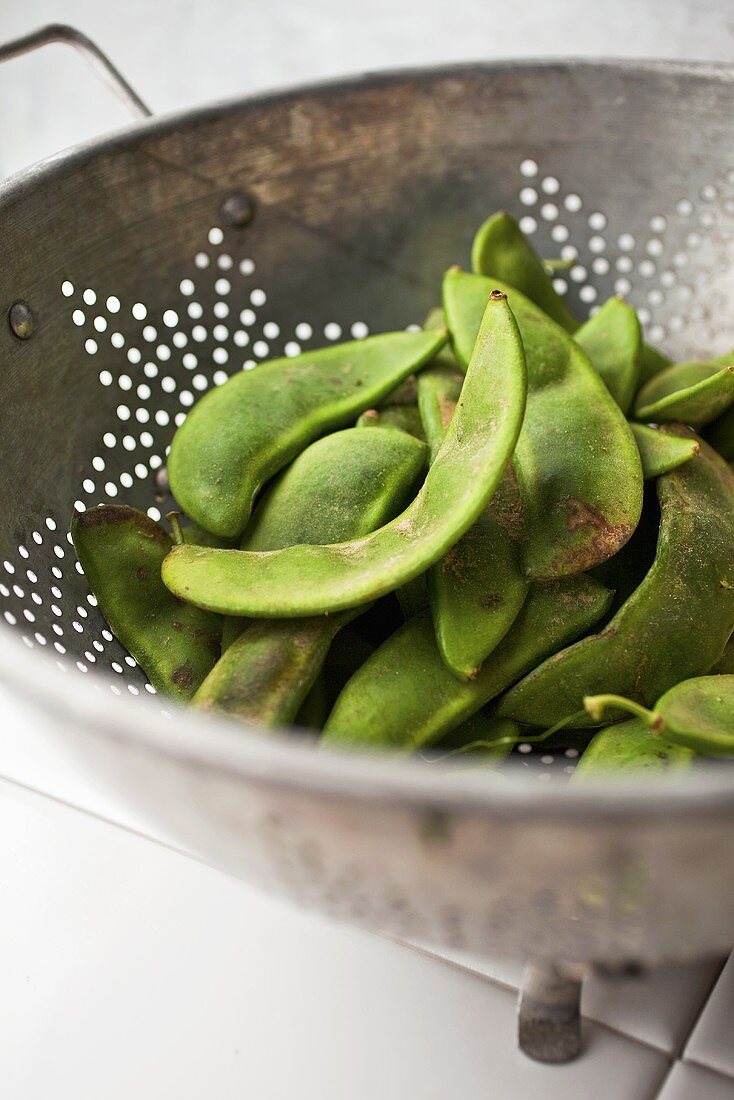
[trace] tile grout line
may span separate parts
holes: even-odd
[[[701,1069],[721,1077],[725,1080],[734,1083],[734,1074],[731,1074],[724,1070],[708,1063],[702,1062],[692,1058],[684,1058],[679,1060],[677,1064],[686,1065]]]
[[[205,861],[193,853],[118,821],[26,783],[0,773],[0,783],[4,783],[78,814],[142,840],[171,853],[189,860],[212,871],[222,874],[237,881],[241,881]]]
[[[728,954],[720,962],[709,987],[701,997],[698,1005],[693,1015],[689,1026],[685,1034],[678,1044],[674,1052],[674,1056],[677,1062],[684,1060],[684,1051],[697,1025],[700,1020],[717,985],[729,958]]]
[[[659,1100],[672,1074],[675,1067],[681,1063],[677,1059],[669,1061],[661,1078],[656,1085],[653,1092],[649,1093],[647,1100]]]
[[[461,963],[430,950],[413,944],[409,941],[397,939],[391,939],[394,943],[460,971],[471,975],[478,980],[507,992],[512,992],[516,997],[521,992],[520,987],[491,976],[478,972],[465,964]],[[671,1066],[676,1060],[677,1056],[672,1052],[647,1040],[624,1031],[612,1025],[593,1016],[582,1015],[582,1019],[605,1031],[646,1050],[663,1056]]]

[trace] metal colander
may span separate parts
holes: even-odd
[[[0,291],[8,322],[0,335],[4,379],[0,492],[0,641],[3,676],[46,710],[71,753],[147,813],[158,828],[209,862],[383,933],[483,951],[579,962],[687,958],[727,948],[734,925],[734,862],[724,844],[734,821],[734,788],[728,771],[714,769],[666,786],[636,783],[574,789],[541,780],[573,763],[540,750],[531,776],[521,767],[496,776],[406,762],[317,753],[296,737],[268,735],[160,704],[141,670],[108,631],[77,561],[68,532],[72,512],[117,499],[158,517],[172,507],[164,472],[170,437],[200,395],[267,358],[419,322],[435,303],[445,267],[467,258],[473,230],[493,209],[510,209],[542,253],[574,261],[555,283],[582,316],[615,292],[634,303],[650,340],[680,358],[720,353],[734,342],[734,69],[682,63],[569,62],[464,66],[373,76],[220,105],[148,122],[36,166],[0,188],[3,252]],[[78,32],[53,27],[4,49],[5,56],[59,37],[93,51]],[[97,51],[96,57],[140,115],[147,109]],[[547,1019],[542,992],[536,967],[526,1005]]]

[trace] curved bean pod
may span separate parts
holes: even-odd
[[[610,709],[630,712],[655,735],[699,753],[709,755],[734,755],[734,675],[709,675],[687,679],[675,685],[662,695],[651,710],[641,707],[633,701],[615,694],[590,696],[583,701],[592,718],[598,720]]]
[[[365,410],[356,421],[356,428],[375,427],[389,428],[405,432],[424,442],[425,436],[419,412],[415,405],[397,405],[383,405],[379,408]]]
[[[332,641],[340,628],[360,613],[361,609],[353,609],[332,616],[258,621],[251,623],[223,655],[203,682],[192,699],[193,705],[201,709],[213,710],[267,727],[283,725],[293,721],[321,669]]]
[[[708,425],[704,433],[704,437],[730,465],[734,462],[734,404],[717,419]]]
[[[641,420],[657,422],[676,421],[700,427],[721,416],[734,402],[734,353],[730,352],[716,359],[673,364],[646,383],[637,394],[634,409],[635,417]]]
[[[639,384],[642,341],[640,324],[635,310],[621,298],[615,297],[608,300],[599,311],[575,332],[574,339],[585,351],[592,365],[604,382],[612,396],[624,413],[628,411]]]
[[[582,324],[555,289],[552,277],[546,269],[546,265],[512,217],[503,211],[486,220],[476,234],[472,248],[472,269],[474,273],[511,285],[539,307],[553,320],[568,332],[574,334]],[[640,343],[638,368],[643,382],[670,365],[671,360],[648,344]]]
[[[734,674],[734,638],[730,638],[720,658],[710,669],[710,674]]]
[[[585,570],[615,554],[633,533],[641,515],[643,480],[639,453],[627,421],[581,348],[520,292],[500,286],[508,295],[523,338],[528,367],[528,396],[525,420],[516,447],[515,462],[525,517],[525,570],[530,579],[545,579]],[[481,317],[481,306],[494,282],[453,268],[444,278],[444,302],[455,351],[461,363],[471,353]]]
[[[512,216],[502,211],[489,217],[478,230],[473,241],[471,257],[472,269],[475,274],[498,280],[520,291],[566,331],[573,334],[581,324],[555,290],[551,276],[546,272],[543,262]]]
[[[604,614],[612,594],[587,576],[581,575],[533,587],[513,626],[473,680],[462,683],[448,670],[438,648],[430,616],[426,613],[414,617],[385,641],[346,684],[326,724],[321,743],[354,747],[389,748],[408,753],[434,742],[463,722],[509,686],[538,661],[589,628]]]
[[[124,505],[105,505],[73,516],[71,531],[77,555],[103,615],[116,637],[140,665],[157,691],[183,701],[190,699],[219,657],[221,626],[219,618],[183,602],[172,595],[161,580],[161,566],[173,543],[165,529],[142,512]]]
[[[259,500],[241,542],[241,549],[261,551],[277,550],[295,544],[326,544],[364,535],[392,519],[405,504],[426,464],[427,450],[424,444],[406,434],[384,429],[369,431],[351,428],[326,436],[307,447],[286,470],[275,479]],[[225,652],[244,629],[247,621],[237,616],[225,616],[221,647]]]
[[[496,490],[513,450],[522,422],[525,400],[525,360],[519,333],[504,295],[491,296],[464,384],[463,396],[441,447],[417,496],[399,517],[363,538],[328,546],[294,546],[266,553],[175,547],[164,565],[164,582],[177,594],[193,603],[230,614],[276,617],[316,614],[356,606],[391,591],[418,575],[440,558],[474,522]]]
[[[264,493],[241,540],[240,549],[255,552],[272,551],[303,544],[325,545],[366,535],[394,517],[404,505],[426,465],[427,447],[411,435],[380,427],[371,429],[349,428],[326,436],[307,447]]]
[[[236,374],[197,403],[174,436],[167,469],[173,493],[187,514],[208,531],[231,539],[241,534],[248,520],[254,499],[263,484],[313,440],[335,428],[341,427],[389,393],[400,381],[432,358],[446,340],[443,332],[389,333],[326,348],[291,359],[276,359],[258,366],[256,370]]]
[[[659,429],[632,422],[630,426],[638,446],[642,463],[643,475],[645,479],[653,479],[669,472],[698,454],[700,449],[699,445],[695,439],[675,436]]]
[[[692,765],[695,754],[690,750],[651,732],[645,722],[636,717],[620,724],[608,727],[598,732],[587,746],[572,775],[572,782],[577,782],[589,777],[620,771],[677,772],[686,770]]]
[[[702,442],[700,454],[655,482],[662,515],[655,559],[645,578],[602,631],[552,656],[507,693],[497,712],[530,725],[548,727],[580,710],[584,696],[609,690],[649,706],[678,681],[707,672],[719,658],[734,628],[734,474],[713,450]],[[576,726],[593,725],[591,718],[575,722]]]
[[[527,596],[528,586],[522,567],[522,511],[516,482],[509,466],[496,493],[474,524],[428,572],[428,585],[436,638],[443,657],[452,672],[461,679],[471,678],[511,626]],[[431,453],[437,453],[460,397],[462,378],[458,371],[443,367],[428,367],[418,379],[418,401]]]

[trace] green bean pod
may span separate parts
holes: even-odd
[[[604,614],[612,594],[587,576],[581,575],[531,587],[529,596],[512,627],[472,681],[459,681],[448,669],[438,648],[430,616],[426,613],[413,618],[386,640],[353,676],[340,695],[323,731],[322,744],[396,750],[407,754],[432,743],[468,719],[542,659],[588,629]]]
[[[383,428],[349,428],[326,436],[307,447],[263,494],[241,541],[241,549],[252,552],[266,552],[304,544],[324,545],[366,535],[396,515],[409,497],[427,463],[427,447],[410,435]]]
[[[356,606],[398,588],[437,561],[476,520],[498,486],[513,451],[522,422],[525,402],[525,360],[519,332],[504,295],[491,295],[464,384],[462,400],[420,491],[402,514],[378,530],[359,539],[327,546],[297,545],[270,552],[211,550],[179,545],[171,552],[164,566],[164,580],[173,592],[195,604],[214,610],[260,617],[286,617],[315,614]]]
[[[442,332],[390,333],[331,347],[292,358],[271,360],[250,372],[239,372],[196,404],[174,436],[167,469],[173,493],[186,513],[209,532],[232,539],[244,531],[256,495],[263,484],[302,450],[308,443],[333,429],[345,426],[365,409],[380,401],[404,378],[432,359],[446,339]]]
[[[310,445],[268,488],[258,503],[241,545],[262,552],[296,544],[329,542],[365,534],[392,518],[408,498],[426,462],[427,448],[412,436],[384,428],[369,429],[351,428],[327,436]],[[340,614],[304,620],[276,620],[255,624],[229,615],[224,621],[223,655],[194,700],[195,705],[214,709],[270,727],[295,721],[319,725],[319,701],[327,714],[336,695],[332,685],[333,673],[321,669],[336,631],[364,608]],[[319,672],[327,676],[321,701],[318,697]],[[301,714],[313,690],[311,710]]]
[[[472,269],[475,274],[499,281],[518,290],[567,332],[574,333],[581,324],[554,288],[553,281],[546,271],[542,260],[529,242],[517,223],[508,213],[501,211],[489,217],[478,230],[473,241],[471,257]]]
[[[405,504],[426,464],[427,452],[425,445],[408,435],[385,429],[371,430],[352,428],[330,434],[310,445],[272,483],[259,500],[241,542],[242,550],[271,551],[298,544],[327,544],[365,535],[393,518]],[[226,616],[223,627],[222,648],[225,652],[248,624],[239,616]]]
[[[606,712],[622,710],[631,713],[655,735],[701,754],[712,755],[734,755],[734,675],[708,675],[685,680],[674,685],[659,698],[652,709],[642,707],[634,701],[615,694],[603,694],[585,697],[584,704],[591,717],[599,721]]]
[[[734,674],[734,638],[730,638],[726,645],[722,654],[718,661],[709,670],[711,674]]]
[[[589,777],[593,778],[611,773],[637,771],[660,773],[685,771],[693,764],[694,754],[690,749],[674,743],[650,731],[646,723],[636,717],[622,723],[605,728],[596,733],[585,750],[573,773],[571,781],[575,783]]]
[[[520,292],[500,286],[508,294],[524,343],[528,373],[528,395],[525,419],[516,447],[515,462],[525,518],[525,571],[530,579],[547,579],[588,569],[616,553],[634,531],[641,514],[643,479],[639,453],[627,421],[579,346]],[[445,309],[457,357],[463,363],[471,353],[481,317],[482,302],[495,282],[452,268],[444,278]]]
[[[637,419],[659,423],[665,421],[678,421],[696,427],[700,427],[720,417],[734,402],[734,352],[730,352],[717,358],[706,361],[695,361],[673,364],[655,376],[641,388],[635,399],[634,414]]]
[[[76,552],[101,612],[117,639],[137,661],[157,691],[182,701],[190,699],[219,657],[221,625],[219,618],[183,602],[172,595],[161,580],[161,566],[173,543],[165,529],[142,512],[124,505],[104,505],[73,516],[71,531]]]
[[[734,404],[730,408],[714,421],[708,425],[704,433],[704,437],[730,465],[734,462]]]
[[[262,620],[251,623],[223,655],[200,686],[192,701],[198,709],[212,710],[267,727],[274,727],[292,723],[322,667],[330,646],[339,629],[358,614],[362,609],[353,609],[336,615],[294,619]]]
[[[644,384],[657,374],[664,370],[672,364],[672,360],[661,352],[647,344],[643,343],[640,355],[640,384]]]
[[[642,463],[643,475],[645,479],[653,479],[669,472],[698,454],[700,449],[699,445],[695,439],[675,436],[659,429],[632,422],[630,426],[638,446]]]
[[[514,219],[507,213],[501,212],[491,216],[478,230],[472,248],[472,269],[474,273],[508,284],[518,290],[569,333],[575,334],[582,324],[555,289],[552,277],[546,269],[548,264],[542,260]],[[642,342],[639,352],[640,381],[644,382],[670,365],[671,360],[662,353]]]
[[[549,726],[581,710],[583,697],[609,691],[648,705],[679,681],[705,673],[718,660],[734,628],[734,474],[712,449],[701,441],[699,454],[655,482],[662,515],[654,561],[642,582],[602,631],[552,656],[506,694],[497,712],[530,725]],[[574,725],[592,725],[591,719],[578,718]]]
[[[357,670],[373,653],[375,647],[353,627],[348,625],[340,632],[339,643],[330,647],[320,673],[295,718],[295,724],[321,730],[340,692],[351,677]]]
[[[511,626],[526,598],[528,587],[522,568],[522,509],[512,467],[508,468],[496,493],[474,524],[428,573],[428,586],[437,642],[448,667],[461,679],[471,678]],[[462,378],[457,370],[429,367],[419,376],[418,399],[431,454],[437,453],[460,397]]]
[[[407,433],[424,442],[425,436],[421,420],[417,407],[413,405],[395,404],[397,405],[383,405],[379,408],[365,410],[356,421],[356,428],[377,427],[396,429]]]
[[[574,339],[585,351],[592,365],[604,382],[611,395],[624,413],[628,411],[639,385],[642,338],[640,324],[635,310],[621,298],[615,297],[608,300],[599,311],[575,332]]]

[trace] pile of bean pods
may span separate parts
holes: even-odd
[[[699,756],[734,754],[734,378],[734,355],[675,364],[644,343],[635,310],[620,298],[611,299],[583,324],[556,293],[550,272],[508,214],[489,217],[474,239],[471,273],[454,267],[445,274],[441,303],[419,331],[393,332],[269,362],[237,375],[199,400],[174,436],[167,467],[171,490],[182,512],[169,515],[171,532],[130,506],[104,505],[76,515],[71,528],[78,557],[110,628],[162,694],[265,727],[297,726],[317,732],[324,746],[390,750],[437,759],[467,752],[478,765],[494,768],[517,743],[554,738],[584,749],[576,774],[631,767],[679,771]]]

